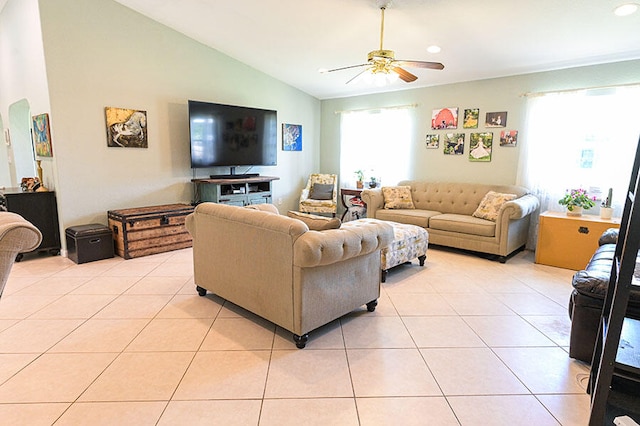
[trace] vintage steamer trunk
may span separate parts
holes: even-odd
[[[194,211],[193,206],[184,204],[163,205],[108,211],[108,218],[109,226],[112,230],[116,253],[125,259],[129,259],[163,252],[185,248],[192,246],[192,239],[185,226],[185,217]]]

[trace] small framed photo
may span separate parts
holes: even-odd
[[[53,157],[52,148],[49,117],[47,113],[37,115],[32,117],[33,133],[36,155],[40,157]]]
[[[479,114],[479,108],[473,108],[471,109],[465,109],[463,119],[463,129],[473,129],[478,128]]]
[[[302,151],[302,126],[294,124],[282,124],[282,147],[283,151]]]
[[[435,149],[439,148],[440,136],[439,134],[427,134],[425,144],[426,142],[426,148],[429,149]]]
[[[501,131],[500,136],[500,146],[511,147],[515,147],[517,144],[518,131],[514,130],[509,130],[507,131]]]
[[[485,127],[506,127],[507,121],[507,112],[503,111],[504,112],[490,112],[486,114]]]
[[[469,161],[474,162],[491,162],[493,135],[493,132],[481,132],[479,133],[471,133],[470,136]]]
[[[449,107],[451,108],[434,109],[432,112],[432,130],[445,129],[456,129],[458,125],[458,107]]]
[[[443,143],[444,147],[443,151],[445,155],[464,155],[464,149],[465,133],[447,133],[444,137],[444,141]]]

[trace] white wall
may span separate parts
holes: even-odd
[[[176,32],[110,0],[40,0],[44,48],[51,103],[51,119],[54,159],[57,167],[56,188],[62,228],[83,223],[106,223],[107,210],[180,202],[192,202],[192,192],[188,132],[187,99],[194,99],[278,110],[278,140],[281,144],[281,122],[303,125],[303,152],[278,152],[278,167],[254,168],[252,172],[281,177],[274,184],[274,202],[283,201],[277,206],[282,210],[295,209],[300,190],[309,173],[318,169],[318,157],[320,101]],[[148,149],[107,148],[104,110],[106,106],[147,110]],[[226,171],[206,169],[197,171],[197,178]]]
[[[29,121],[22,123],[12,123],[8,112],[11,106],[26,99],[33,115],[49,111],[49,99],[38,9],[38,0],[9,0],[0,13],[0,114],[4,128],[8,128],[12,132],[29,125]],[[16,187],[24,176],[16,174],[14,150],[20,151],[20,147],[15,146],[19,138],[12,138],[14,142],[11,147],[7,147],[2,136],[0,146],[0,187]],[[29,164],[20,164],[17,170],[29,170]],[[45,159],[42,168],[51,169],[51,163]],[[29,146],[22,147],[24,152],[32,149],[29,142]],[[32,158],[30,170],[34,169]],[[29,120],[28,113],[23,119]],[[34,176],[33,171],[27,176]]]
[[[517,183],[519,157],[524,143],[522,131],[526,120],[526,100],[525,93],[620,84],[640,83],[640,60],[617,63],[477,81],[402,91],[384,94],[344,98],[323,101],[321,124],[321,166],[326,171],[339,172],[340,132],[340,116],[336,111],[400,105],[417,104],[416,112],[419,119],[413,139],[410,169],[414,179],[513,184]],[[425,135],[432,133],[443,134],[447,132],[461,132],[466,134],[464,156],[443,155],[442,140],[439,149],[425,149]],[[470,132],[489,131],[494,132],[492,160],[487,163],[469,162],[468,157]],[[485,128],[483,124],[486,112],[508,111],[507,126],[504,130],[518,130],[520,139],[516,148],[499,146],[500,128]],[[458,106],[460,115],[458,129],[431,131],[430,126],[432,109]],[[462,113],[465,108],[480,108],[479,129],[462,129]],[[393,141],[389,141],[389,149],[393,149]]]

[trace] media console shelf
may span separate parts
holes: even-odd
[[[195,186],[195,195],[194,200],[196,205],[202,202],[211,202],[242,206],[253,204],[272,203],[272,181],[279,180],[279,177],[263,176],[253,176],[245,178],[219,178],[191,179]]]

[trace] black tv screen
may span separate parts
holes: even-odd
[[[221,166],[229,167],[242,166],[272,166],[277,164],[277,111],[189,100],[190,147],[192,168],[203,168]]]

